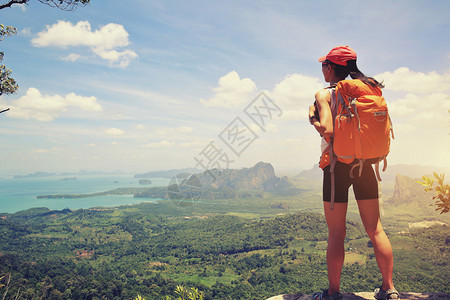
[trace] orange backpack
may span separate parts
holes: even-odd
[[[386,156],[388,155],[390,146],[390,133],[394,139],[392,124],[386,103],[380,88],[368,85],[358,79],[353,80],[343,80],[338,82],[335,88],[335,109],[334,132],[331,159],[331,170],[334,174],[334,165],[336,160],[349,164],[353,164],[350,176],[353,177],[353,170],[359,166],[359,177],[361,174],[364,162],[368,162],[377,165],[375,169],[378,181],[381,181],[379,170],[379,162],[384,161],[383,172],[387,166]],[[334,198],[332,194],[332,203]]]

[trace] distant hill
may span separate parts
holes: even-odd
[[[197,175],[203,185],[208,187],[217,188],[226,187],[237,191],[242,190],[275,191],[274,190],[286,188],[290,187],[291,185],[286,177],[279,178],[275,174],[274,168],[270,163],[258,162],[256,165],[250,168],[218,170],[209,170]]]
[[[444,173],[450,175],[450,168],[448,167],[420,166],[422,165],[408,165],[404,164],[390,165],[389,162],[389,157],[388,159],[388,164],[386,172],[382,172],[380,167],[380,172],[382,180],[391,181],[395,180],[398,174],[406,174],[412,178],[420,178],[424,175],[432,175],[434,171],[440,174]]]
[[[93,175],[119,175],[124,174],[124,172],[119,170],[109,172],[81,170],[77,172],[69,172],[57,173],[49,172],[37,171],[37,172],[24,175],[14,175],[14,179],[33,178],[45,177],[58,176],[69,176],[78,175],[82,176]]]
[[[32,208],[25,210],[20,211],[13,214],[5,214],[9,219],[19,221],[25,221],[34,218],[39,217],[43,217],[69,214],[75,212],[72,210],[67,208],[60,210],[52,210],[45,207],[35,207],[37,208]]]
[[[172,178],[177,175],[183,173],[197,174],[202,172],[202,170],[194,168],[186,168],[182,169],[174,169],[159,171],[155,171],[139,174],[134,175],[134,178]]]
[[[408,174],[408,176],[416,178],[420,178],[424,175],[430,175],[434,172],[441,173],[450,174],[450,168],[446,167],[420,166],[422,165],[408,165],[404,164],[390,165],[388,160],[388,165],[386,171],[382,173],[382,162],[380,165],[380,174],[383,181],[395,181],[397,174]],[[309,178],[311,179],[322,178],[322,171],[316,163],[311,169],[301,171],[296,177]]]
[[[320,169],[318,164],[314,164],[314,165],[311,169],[302,171],[296,176],[295,177],[307,178],[312,179],[317,179],[322,178],[323,174],[323,173],[322,169]]]
[[[394,192],[393,196],[386,203],[398,204],[416,202],[420,203],[429,204],[431,201],[432,194],[424,191],[424,187],[418,183],[419,179],[414,179],[408,176],[398,174],[396,177],[395,183]]]
[[[189,174],[190,175],[194,175],[195,179],[205,188],[219,189],[225,187],[237,191],[244,190],[272,191],[278,188],[283,188],[290,187],[291,185],[286,177],[279,178],[275,174],[273,166],[270,163],[260,162],[254,166],[249,168],[220,170],[216,169],[208,170],[204,171],[190,168],[184,169],[175,169],[166,171],[150,172],[142,174],[138,174],[133,177],[138,178],[146,178],[153,177],[173,178],[177,176]]]
[[[28,178],[45,177],[53,176],[57,175],[56,173],[42,172],[35,172],[35,173],[24,175],[15,175],[14,178],[17,179]]]
[[[202,198],[219,199],[223,199],[239,197],[246,197],[261,196],[263,191],[287,194],[297,193],[297,191],[289,181],[287,177],[276,177],[273,166],[269,163],[260,162],[251,168],[216,170],[218,169],[207,170],[203,172],[194,174],[187,172],[181,172],[174,175],[167,188],[163,190],[159,187],[150,188],[144,191],[139,191],[134,194],[134,198],[164,198],[177,199],[192,198],[197,199]],[[167,195],[161,195],[162,191],[168,191]],[[256,195],[251,193],[256,191]]]

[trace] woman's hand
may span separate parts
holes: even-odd
[[[308,115],[310,124],[313,125],[314,125],[314,122],[319,121],[318,114],[319,116],[318,112],[317,107],[314,102],[314,104],[309,107],[309,113]]]
[[[316,114],[316,105],[314,104],[310,106],[309,109],[309,118],[311,118],[315,116]]]
[[[315,104],[314,113],[316,109],[318,112],[319,118],[313,117],[311,123],[320,134],[322,136],[329,138],[332,136],[333,132],[332,114],[331,113],[330,104],[331,98],[329,90],[323,89],[317,92],[315,96],[316,102],[315,100]],[[309,112],[311,117],[311,115],[313,108],[310,107]]]

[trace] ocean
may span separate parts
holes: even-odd
[[[57,176],[19,178],[7,177],[0,178],[0,213],[13,213],[23,210],[36,207],[46,207],[50,209],[60,210],[65,208],[74,209],[97,207],[107,207],[134,204],[153,200],[141,198],[133,198],[133,194],[127,195],[121,195],[90,197],[74,199],[37,199],[37,195],[60,194],[85,194],[108,191],[119,188],[134,187],[146,187],[167,186],[170,180],[166,178],[148,178],[153,182],[149,185],[143,185],[139,184],[139,179],[134,179],[132,173],[128,175],[75,175],[65,176],[61,175]]]

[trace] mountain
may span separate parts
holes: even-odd
[[[189,172],[175,174],[166,189],[159,187],[154,187],[143,191],[139,191],[134,194],[134,198],[163,198],[167,197],[173,200],[186,199],[195,199],[204,198],[219,199],[234,198],[238,194],[242,197],[249,197],[252,195],[247,192],[257,192],[258,196],[264,191],[288,194],[298,192],[289,181],[287,177],[280,178],[276,176],[273,166],[269,163],[260,162],[251,168],[218,170],[218,169],[207,170],[201,173],[193,174]],[[163,194],[167,191],[166,195]]]
[[[270,163],[258,162],[256,165],[250,168],[217,170],[215,169],[206,171],[201,174],[197,174],[198,178],[203,185],[204,186],[219,189],[222,187],[226,187],[236,191],[243,190],[273,191],[278,189],[289,188],[291,185],[286,177],[279,178],[275,174],[274,168]]]
[[[314,164],[314,165],[311,169],[302,171],[297,175],[295,177],[305,178],[314,179],[319,179],[323,177],[323,173],[322,169],[320,169],[318,164]]]
[[[428,193],[424,191],[424,187],[418,183],[419,179],[414,179],[408,176],[398,174],[396,177],[393,196],[386,202],[395,204],[408,203],[414,202],[425,203],[429,203],[433,193]]]

